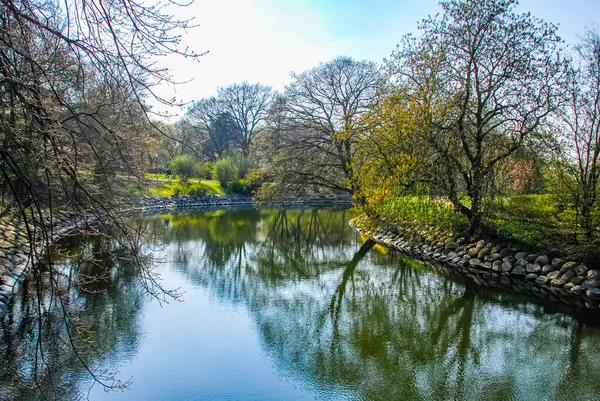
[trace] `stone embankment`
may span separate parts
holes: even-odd
[[[251,198],[236,196],[225,197],[178,197],[156,198],[142,198],[136,205],[125,205],[121,206],[120,214],[199,209],[241,207],[290,207],[344,205],[350,205],[352,200],[348,197],[290,198],[283,198],[270,201],[255,201]],[[4,317],[9,301],[17,290],[17,284],[21,282],[26,278],[28,269],[45,251],[44,246],[40,245],[32,251],[27,235],[24,229],[9,222],[1,222],[0,227],[0,318]],[[87,226],[94,226],[101,223],[101,219],[95,216],[80,216],[70,213],[64,212],[55,217],[50,232],[53,242],[72,234]]]
[[[388,248],[397,250],[434,268],[469,276],[481,285],[507,288],[520,292],[524,292],[581,308],[596,309],[600,308],[600,270],[592,270],[583,264],[558,258],[551,258],[546,255],[527,252],[483,240],[469,241],[463,237],[436,232],[427,229],[421,230],[404,230],[395,226],[377,227],[365,217],[361,216],[350,221],[352,227]]]
[[[256,200],[252,198],[238,196],[216,197],[197,197],[176,196],[164,198],[144,198],[140,200],[139,204],[128,208],[128,211],[148,212],[195,209],[239,207],[295,207],[310,206],[351,205],[352,201],[350,197],[313,197],[281,198],[265,201]]]

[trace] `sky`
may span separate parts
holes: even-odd
[[[161,96],[187,102],[214,95],[218,87],[244,81],[262,83],[280,91],[291,81],[290,73],[303,71],[341,55],[349,56],[359,60],[367,59],[380,63],[389,56],[402,36],[408,33],[418,34],[417,25],[419,20],[440,11],[438,0],[196,0],[190,6],[177,10],[178,16],[186,18],[193,17],[197,26],[183,35],[183,45],[199,52],[209,51],[198,62],[174,57],[160,61],[170,69],[174,78],[184,84],[174,86],[162,86],[158,92]],[[530,12],[535,16],[559,25],[559,34],[568,43],[573,43],[586,26],[600,23],[600,0],[521,0],[517,12]],[[185,110],[174,108],[167,111],[175,116],[183,114]],[[156,111],[165,111],[156,105]]]

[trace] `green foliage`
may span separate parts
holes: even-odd
[[[173,181],[162,183],[160,186],[152,187],[148,190],[149,195],[155,197],[184,196],[202,196],[207,195],[211,196],[218,195],[222,195],[223,191],[218,182],[212,181],[191,181],[188,183],[182,183],[179,181],[173,180]]]
[[[216,161],[213,165],[212,175],[214,180],[218,181],[222,187],[238,179],[238,171],[235,160],[231,157],[226,157]]]
[[[208,180],[212,179],[212,164],[209,162],[199,162],[195,165],[194,172],[194,177],[198,178],[202,180]]]
[[[186,180],[194,175],[195,165],[194,159],[189,155],[180,155],[173,158],[169,164],[171,171],[185,181]]]

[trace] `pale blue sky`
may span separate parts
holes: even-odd
[[[421,19],[440,10],[438,0],[268,0],[196,0],[194,4],[182,11],[182,16],[194,17],[199,27],[185,35],[185,43],[196,50],[211,52],[198,63],[175,59],[166,60],[175,77],[181,80],[194,79],[172,92],[174,88],[162,88],[161,95],[174,96],[179,100],[189,101],[214,94],[217,87],[240,81],[260,82],[281,90],[290,80],[290,71],[300,72],[340,55],[346,55],[359,59],[369,59],[379,63],[390,54],[403,35],[410,32],[417,33],[417,23]],[[600,24],[600,0],[521,0],[518,10],[522,12],[530,11],[533,15],[560,25],[559,32],[566,42],[573,42],[586,25]]]

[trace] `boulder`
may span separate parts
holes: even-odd
[[[482,260],[490,253],[490,249],[487,247],[483,247],[479,252],[477,256],[477,258]]]
[[[577,265],[577,263],[572,261],[571,261],[563,264],[560,269],[560,273],[563,274],[568,270],[573,270]]]
[[[525,259],[528,254],[525,252],[519,252],[514,255],[514,256],[516,260]]]
[[[558,271],[554,271],[547,274],[548,279],[551,280],[558,279],[558,278],[560,274]]]
[[[600,280],[600,270],[588,270],[586,274],[587,279],[594,280]]]
[[[543,276],[538,276],[535,281],[536,283],[541,284],[546,284],[548,282],[548,278],[547,277],[542,275]]]
[[[502,248],[499,253],[502,258],[503,258],[510,255],[514,255],[515,251],[514,249],[510,248]]]
[[[525,257],[526,261],[530,263],[534,263],[539,256],[540,255],[534,254],[530,254]]]
[[[586,291],[586,295],[591,298],[596,298],[594,299],[600,298],[600,288],[591,288]]]
[[[475,267],[479,267],[481,263],[480,259],[474,258],[469,260],[469,265]]]
[[[592,280],[588,279],[584,281],[583,281],[581,285],[582,288],[586,289],[595,288],[599,288],[600,286],[600,280]]]
[[[577,275],[576,274],[573,270],[569,270],[562,275],[561,275],[560,279],[564,281],[564,282],[568,282]]]
[[[571,279],[570,282],[574,283],[576,285],[581,285],[582,282],[585,281],[586,278],[583,276],[576,276]]]
[[[536,281],[538,277],[538,275],[534,273],[530,273],[526,275],[525,278],[526,281]]]
[[[542,269],[541,274],[546,275],[551,272],[555,270],[556,270],[555,267],[550,264],[547,264],[542,267]]]
[[[514,276],[517,276],[522,277],[526,276],[527,272],[524,266],[520,264],[515,264],[510,274]]]
[[[580,286],[578,285],[576,285],[570,289],[570,291],[571,293],[580,294],[584,292],[585,290]]]
[[[476,257],[478,255],[482,248],[477,247],[473,247],[468,250],[468,255],[471,257]]]
[[[541,256],[537,257],[533,263],[543,266],[549,264],[550,264],[550,259],[545,255],[539,255]]]
[[[534,273],[538,275],[541,273],[542,269],[540,265],[528,263],[526,266],[526,271],[529,273]]]
[[[511,271],[513,268],[513,264],[509,262],[503,262],[501,266],[501,271],[506,273]]]
[[[499,260],[493,261],[491,269],[494,271],[501,271],[502,262]]]
[[[573,269],[575,272],[577,276],[584,276],[587,274],[588,270],[588,269],[585,265],[579,264],[581,265],[578,265]]]

